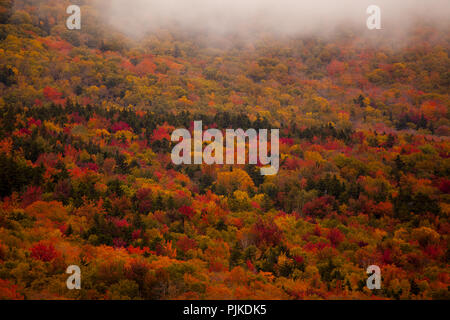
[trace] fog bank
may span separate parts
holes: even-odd
[[[369,16],[366,12],[367,7],[373,4],[381,7],[382,28],[388,32],[395,32],[409,28],[418,18],[430,20],[447,28],[450,14],[450,1],[446,0],[308,0],[95,0],[101,11],[106,23],[131,36],[141,36],[150,31],[154,31],[161,28],[168,28],[174,25],[187,31],[206,31],[223,34],[230,33],[266,31],[287,34],[301,34],[313,32],[330,32],[338,26],[346,26],[359,28],[366,30],[366,21]]]

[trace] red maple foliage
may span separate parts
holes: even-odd
[[[47,262],[54,260],[58,255],[58,253],[53,245],[54,244],[45,244],[45,243],[41,241],[33,246],[30,250],[31,250],[31,257],[35,259]]]
[[[17,293],[18,287],[19,286],[11,284],[10,281],[6,280],[0,279],[0,300],[22,300],[24,299],[23,295],[18,292]]]
[[[336,246],[343,241],[345,237],[342,232],[338,229],[337,228],[333,228],[331,229],[330,229],[328,234],[327,237],[334,246]]]
[[[192,219],[194,215],[195,214],[193,209],[190,207],[185,205],[179,208],[179,212],[184,216],[185,216],[189,219]]]

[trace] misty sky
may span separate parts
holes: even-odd
[[[365,28],[367,16],[366,10],[369,5],[374,4],[379,6],[382,11],[382,25],[383,29],[391,28],[396,29],[409,27],[415,20],[417,16],[424,18],[431,18],[434,22],[448,25],[450,10],[450,0],[320,0],[189,0],[106,0],[96,0],[102,6],[101,11],[106,21],[120,30],[130,35],[139,36],[146,32],[169,26],[174,23],[186,30],[207,30],[221,33],[246,31],[264,28],[265,30],[292,34],[314,31],[322,31],[327,32],[334,29],[338,25],[349,25]]]

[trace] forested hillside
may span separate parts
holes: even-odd
[[[362,34],[350,29],[338,29],[331,35],[294,37],[261,34],[249,41],[234,36],[214,37],[178,29],[156,31],[136,40],[103,24],[98,10],[87,1],[78,1],[84,14],[82,30],[68,30],[65,25],[69,1],[0,0],[0,299],[445,299],[449,299],[450,127],[450,32],[424,22],[416,25],[402,40]],[[258,165],[174,165],[171,160],[171,132],[177,128],[190,128],[197,119],[207,128],[280,128],[280,169],[277,175],[261,176]],[[68,265],[79,265],[82,273],[82,290],[67,290],[65,272]],[[368,265],[379,265],[382,273],[382,289],[370,291],[366,286]]]

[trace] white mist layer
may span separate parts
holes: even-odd
[[[303,34],[313,32],[329,32],[339,26],[357,27],[364,31],[368,15],[365,11],[369,5],[377,5],[381,8],[382,28],[393,33],[410,28],[417,18],[429,20],[448,28],[450,9],[450,1],[446,0],[309,0],[179,0],[95,0],[108,24],[129,35],[139,37],[150,31],[176,26],[187,31],[203,31],[222,34],[231,33],[266,31],[284,34]]]

